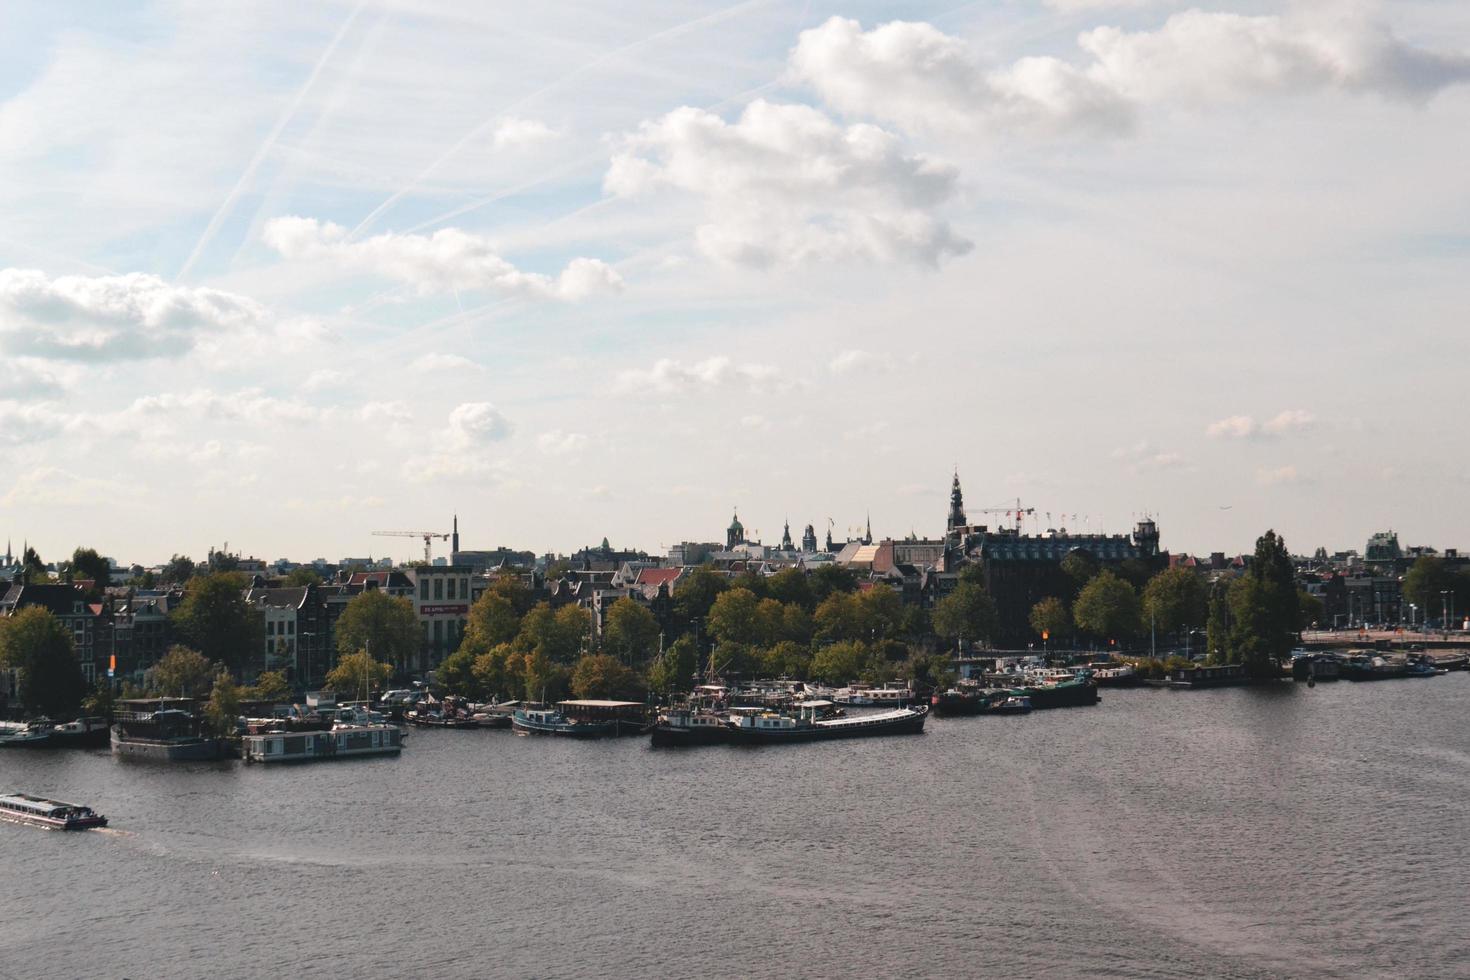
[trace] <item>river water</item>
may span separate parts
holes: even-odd
[[[775,747],[654,750],[642,739],[585,743],[491,731],[414,731],[401,757],[278,768],[233,764],[173,766],[115,760],[105,751],[13,750],[0,753],[0,786],[93,804],[113,821],[107,831],[64,835],[0,822],[0,978],[333,976],[542,977],[992,976],[997,977],[1466,977],[1470,971],[1464,912],[1470,893],[1470,673],[1432,679],[1206,691],[1105,691],[1101,706],[999,718],[931,719],[923,736]]]

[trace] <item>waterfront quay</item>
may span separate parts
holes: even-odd
[[[652,749],[647,739],[520,739],[507,730],[412,730],[402,756],[286,769],[231,762],[145,765],[98,750],[0,752],[0,785],[97,806],[113,829],[68,836],[0,823],[7,880],[26,884],[0,923],[0,957],[7,975],[170,978],[282,976],[323,957],[345,975],[478,977],[638,977],[688,973],[719,978],[789,976],[792,962],[813,975],[1250,978],[1462,977],[1470,945],[1452,909],[1470,892],[1470,735],[1463,724],[1470,674],[1455,672],[1426,683],[1272,685],[1206,690],[1107,690],[1100,706],[1006,718],[933,718],[920,736],[773,748]]]

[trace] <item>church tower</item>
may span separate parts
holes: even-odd
[[[802,551],[805,553],[817,553],[818,544],[813,525],[809,524],[805,528],[802,538]]]
[[[865,545],[871,545],[873,542],[873,538],[871,528],[871,521],[870,514],[867,514],[865,533],[862,543]]]
[[[730,525],[727,530],[727,539],[726,550],[733,550],[738,544],[743,543],[745,539],[743,526],[738,518],[738,510],[735,512]]]
[[[452,540],[452,546],[451,550],[452,554],[456,554],[460,552],[460,541],[457,522],[457,513],[453,517]],[[451,557],[451,562],[455,560]]]
[[[953,478],[949,511],[947,521],[947,534],[954,534],[958,529],[967,525],[968,523],[963,504],[963,496],[959,479],[956,471]]]
[[[794,548],[790,533],[789,519],[787,519],[784,524],[783,534],[780,547],[784,551],[792,551]]]

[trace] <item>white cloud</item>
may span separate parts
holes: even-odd
[[[839,375],[868,370],[883,370],[891,366],[891,360],[886,356],[859,349],[851,349],[840,352],[829,363],[829,372]]]
[[[1207,434],[1212,437],[1237,439],[1272,438],[1312,428],[1316,422],[1316,416],[1307,410],[1298,409],[1282,411],[1272,418],[1258,425],[1253,417],[1245,415],[1236,415],[1213,422],[1207,428]]]
[[[1262,431],[1272,435],[1281,435],[1289,432],[1309,429],[1315,424],[1316,418],[1310,411],[1299,410],[1285,410],[1263,424]]]
[[[74,506],[95,508],[100,501],[119,502],[140,497],[144,491],[136,485],[81,475],[53,466],[41,466],[21,474],[6,494],[0,498],[0,505],[10,506],[27,505],[39,507]]]
[[[493,139],[494,146],[498,149],[528,146],[554,139],[559,135],[555,130],[538,120],[509,116],[500,121],[494,132]]]
[[[311,372],[301,387],[306,391],[317,391],[338,386],[348,380],[347,375],[340,371],[334,369],[324,368]]]
[[[1250,416],[1236,415],[1213,422],[1207,428],[1207,434],[1214,438],[1234,438],[1239,439],[1248,438],[1254,435],[1256,431],[1256,426],[1254,421]]]
[[[632,197],[664,189],[686,192],[704,205],[707,220],[696,230],[697,243],[704,253],[720,261],[755,267],[857,258],[934,266],[944,259],[967,252],[971,248],[936,212],[954,196],[958,172],[951,166],[923,155],[907,153],[897,136],[871,125],[840,126],[815,108],[755,100],[733,124],[703,110],[684,106],[625,135],[605,176],[604,187],[612,196]]]
[[[1044,4],[1053,9],[1068,13],[1105,9],[1138,8],[1159,4],[1168,0],[1043,0]]]
[[[188,351],[205,335],[251,331],[264,325],[265,308],[247,298],[211,288],[175,286],[156,276],[139,273],[117,276],[63,276],[51,278],[41,271],[11,268],[0,270],[0,346],[14,354],[65,360],[99,361],[178,356]]]
[[[359,241],[351,240],[347,229],[336,224],[298,216],[272,218],[264,228],[263,241],[287,258],[326,261],[347,272],[377,274],[412,286],[421,293],[482,289],[521,297],[575,301],[621,289],[622,279],[612,267],[598,259],[576,258],[556,277],[522,271],[499,255],[488,238],[453,228],[442,229],[430,235],[386,233]]]
[[[741,417],[740,422],[741,426],[748,429],[762,431],[769,431],[771,427],[770,420],[764,416],[759,414],[750,414]]]
[[[1289,465],[1276,468],[1258,468],[1257,473],[1257,483],[1264,487],[1292,484],[1303,482],[1303,478],[1298,472],[1297,467]]]
[[[1131,472],[1136,473],[1176,470],[1186,468],[1189,464],[1188,459],[1180,453],[1162,451],[1147,440],[1142,440],[1129,447],[1115,449],[1111,454],[1112,458],[1125,462]]]
[[[589,441],[586,435],[574,432],[567,432],[558,429],[545,432],[537,437],[537,445],[541,452],[548,455],[564,455],[573,453],[585,448]]]
[[[0,445],[16,445],[44,440],[59,433],[69,421],[69,417],[58,413],[47,404],[26,404],[4,399],[0,404]]]
[[[316,422],[335,413],[330,409],[320,409],[295,399],[280,399],[253,388],[223,395],[207,389],[198,389],[184,393],[168,393],[140,397],[123,411],[94,419],[78,417],[77,425],[96,421],[111,429],[127,428],[147,418],[177,416],[183,418],[203,417],[218,420],[242,422],[258,425]]]
[[[1248,15],[1193,10],[1173,14],[1157,30],[1129,31],[1108,25],[1082,33],[1077,40],[1083,57],[1074,62],[1050,56],[1026,56],[1004,67],[986,67],[968,43],[926,23],[892,22],[864,32],[859,22],[835,17],[801,35],[789,61],[793,77],[813,87],[825,102],[845,113],[887,120],[905,128],[976,133],[1003,127],[1118,132],[1128,128],[1138,107],[1158,103],[1210,103],[1261,94],[1338,90],[1421,100],[1450,85],[1470,80],[1470,56],[1432,52],[1408,45],[1358,11],[1335,17]],[[1074,10],[1106,5],[1088,0],[1059,0],[1052,5]]]
[[[689,390],[715,388],[727,385],[741,384],[760,389],[779,386],[780,371],[772,365],[752,364],[737,365],[726,356],[715,356],[687,365],[675,359],[660,359],[649,369],[633,369],[620,372],[614,387],[621,392],[652,391],[662,393],[671,393]]]
[[[49,398],[61,395],[66,389],[61,379],[52,371],[38,363],[33,363],[26,359],[8,358],[0,370],[0,397],[18,401],[26,401]]]
[[[1049,57],[1025,57],[1005,70],[986,70],[964,40],[948,35],[929,24],[895,21],[864,33],[859,22],[834,16],[819,27],[802,32],[790,58],[793,76],[811,85],[828,104],[846,113],[873,116],[907,128],[940,131],[976,131],[1000,125],[1077,126],[1115,130],[1126,122],[1128,109],[1117,95],[1065,61]]]
[[[460,404],[450,413],[445,441],[449,450],[468,450],[506,439],[511,433],[512,427],[509,421],[491,402],[471,402]]]
[[[433,373],[464,369],[483,370],[480,365],[461,355],[444,353],[430,352],[425,354],[414,360],[410,366],[413,371],[421,373]]]
[[[403,401],[390,401],[370,402],[360,408],[358,414],[362,421],[372,424],[383,424],[394,425],[407,424],[413,422],[413,415],[410,409]]]

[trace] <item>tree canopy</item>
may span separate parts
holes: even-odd
[[[1123,641],[1140,633],[1140,603],[1133,586],[1112,572],[1105,570],[1095,575],[1081,590],[1073,606],[1074,619],[1079,629],[1099,639]]]
[[[146,685],[150,693],[161,696],[180,697],[202,697],[210,690],[218,667],[200,652],[183,645],[173,645],[146,674]]]
[[[1195,572],[1186,568],[1171,568],[1160,572],[1147,582],[1142,595],[1143,620],[1152,617],[1152,624],[1160,633],[1171,634],[1203,625],[1208,615],[1208,599],[1203,581]]]
[[[69,572],[73,581],[83,579],[92,580],[94,584],[92,590],[92,595],[99,595],[109,586],[111,579],[111,567],[107,560],[98,554],[95,549],[79,547],[74,550],[69,565]]]
[[[353,598],[344,609],[336,625],[338,657],[346,657],[365,650],[378,662],[390,665],[390,670],[403,668],[421,646],[421,631],[410,600],[389,595],[380,589],[370,589]]]
[[[36,606],[21,608],[15,615],[0,619],[0,667],[16,670],[19,675],[19,699],[34,712],[59,719],[72,717],[87,691],[86,684],[74,652],[72,636],[49,610]]]
[[[246,603],[243,593],[246,583],[242,575],[217,572],[192,580],[183,601],[171,615],[176,634],[187,644],[198,650],[207,658],[219,661],[238,676],[245,666],[261,656],[264,640],[263,617]]]
[[[385,685],[392,675],[392,667],[363,651],[340,656],[337,664],[325,677],[326,686],[340,695],[345,694],[352,698],[365,696]]]
[[[572,672],[570,681],[572,694],[578,698],[588,699],[641,700],[646,696],[646,689],[639,674],[625,665],[616,657],[605,654],[590,654],[579,659]]]
[[[936,603],[931,617],[934,631],[945,640],[959,643],[988,641],[995,631],[998,621],[998,615],[995,602],[983,587],[973,582],[961,581],[952,592]]]
[[[1072,615],[1063,601],[1052,595],[1041,600],[1033,606],[1028,617],[1029,624],[1035,633],[1046,641],[1054,643],[1059,642],[1063,636],[1071,634],[1073,624]]]
[[[616,600],[604,613],[602,643],[603,650],[625,664],[634,666],[643,664],[656,654],[660,629],[657,619],[645,606],[629,597],[625,596]],[[575,691],[576,682],[574,677],[573,686]]]

